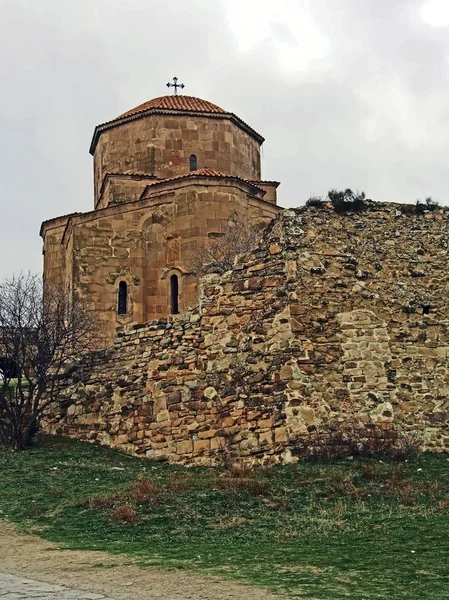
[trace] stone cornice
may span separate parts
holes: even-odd
[[[185,110],[172,110],[166,109],[150,108],[150,109],[131,115],[109,121],[95,127],[90,147],[90,154],[94,154],[97,143],[102,132],[139,119],[156,114],[172,116],[183,116],[204,117],[214,119],[228,119],[234,124],[260,144],[266,140],[264,138],[236,115],[228,112],[220,113],[201,112]]]

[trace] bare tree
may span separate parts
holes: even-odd
[[[247,222],[243,222],[237,218],[230,217],[227,221],[223,221],[216,232],[210,233],[207,240],[199,242],[191,254],[190,261],[190,268],[195,272],[199,274],[212,273],[222,273],[232,269],[235,259],[237,255],[251,252],[257,248],[261,239],[262,226]]]
[[[94,313],[83,306],[76,296],[58,287],[46,287],[44,296],[40,277],[30,274],[21,274],[0,282],[0,444],[17,450],[25,447],[37,432],[43,413],[56,398],[58,376],[67,368],[75,357],[94,348],[99,334]]]

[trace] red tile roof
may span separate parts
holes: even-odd
[[[163,96],[148,101],[120,115],[117,119],[119,119],[140,113],[150,109],[156,109],[175,110],[196,112],[217,113],[226,113],[226,111],[211,102],[195,97],[179,95],[172,95],[170,96]]]
[[[165,179],[152,181],[148,183],[146,188],[159,184],[164,184],[190,178],[199,177],[227,178],[235,179],[245,183],[258,190],[264,193],[266,192],[255,183],[255,182],[247,180],[238,176],[227,173],[206,168],[200,169],[181,174],[180,175]]]
[[[120,125],[128,121],[141,118],[153,114],[151,112],[171,114],[175,111],[183,113],[199,113],[210,118],[221,119],[228,119],[252,137],[261,145],[264,141],[263,137],[237,116],[208,101],[196,97],[179,95],[175,96],[164,96],[150,100],[122,114],[114,119],[101,124],[96,127],[93,136],[90,147],[90,154],[94,154],[96,145],[102,132]]]

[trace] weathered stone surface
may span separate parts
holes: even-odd
[[[302,209],[284,211],[273,222],[259,251],[240,260],[235,270],[222,276],[212,275],[201,280],[200,305],[190,313],[120,330],[113,348],[91,355],[61,383],[61,404],[47,420],[47,430],[120,447],[143,456],[157,456],[188,463],[215,464],[225,454],[250,460],[270,462],[294,460],[299,439],[327,423],[374,423],[385,428],[395,424],[421,436],[423,447],[436,451],[449,450],[449,305],[446,299],[449,281],[448,259],[449,209],[440,209],[430,219],[400,213],[395,205],[377,205],[362,215],[337,215],[330,210]],[[426,271],[422,277],[411,276],[410,270],[418,256]],[[372,275],[360,281],[349,265],[355,265]],[[254,277],[255,267],[262,284],[251,288],[244,284]],[[325,272],[319,275],[311,271],[311,260],[324,266]],[[275,286],[263,287],[264,278],[277,282]],[[284,277],[288,269],[296,274],[292,279]]]

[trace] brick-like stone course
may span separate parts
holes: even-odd
[[[88,357],[61,384],[61,401],[47,422],[47,430],[118,447],[140,455],[187,463],[214,464],[224,455],[268,462],[294,459],[299,440],[325,423],[371,423],[390,428],[392,423],[421,437],[423,448],[440,451],[449,449],[449,367],[448,250],[449,210],[441,209],[421,215],[404,215],[399,205],[374,204],[366,213],[338,215],[330,208],[285,210],[272,222],[261,248],[251,256],[242,257],[230,273],[208,276],[201,281],[200,305],[182,316],[165,318],[119,330],[113,347]]]

